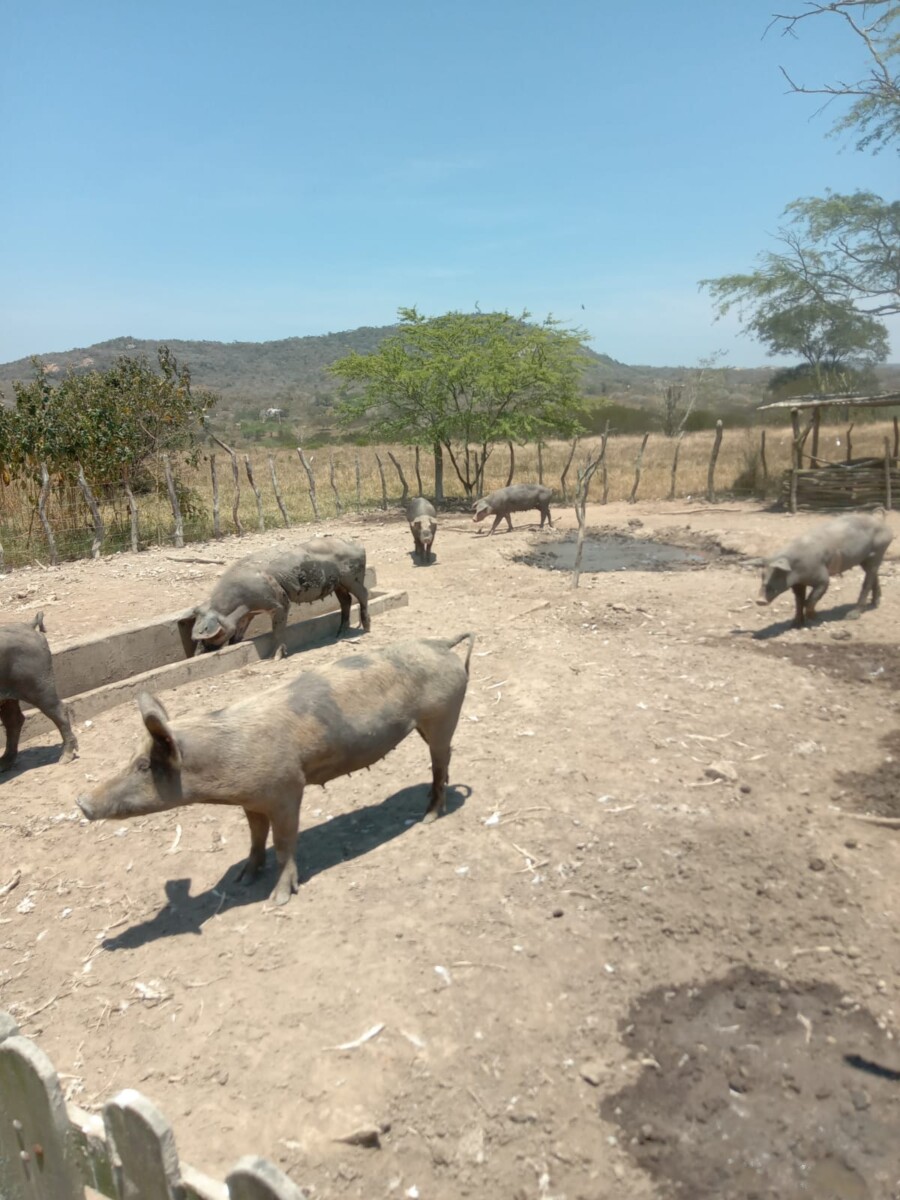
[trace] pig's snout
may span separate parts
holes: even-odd
[[[86,818],[91,821],[96,820],[96,815],[93,810],[91,796],[83,795],[76,798],[76,804]]]

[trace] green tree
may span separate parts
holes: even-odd
[[[870,363],[885,356],[886,333],[877,318],[900,312],[900,204],[869,191],[797,199],[785,209],[786,222],[778,233],[779,249],[761,254],[756,272],[700,281],[711,294],[720,317],[735,306],[748,330],[779,354],[778,346],[801,355],[809,366],[827,372],[857,360]],[[810,18],[840,18],[866,54],[867,72],[857,80],[814,87],[800,86],[782,69],[794,92],[847,98],[852,102],[831,128],[833,133],[857,131],[857,148],[877,152],[900,139],[900,78],[896,69],[900,58],[900,5],[886,0],[835,0],[829,3],[808,2],[801,13],[777,14],[772,22],[794,36]]]
[[[495,442],[522,442],[551,435],[570,436],[581,430],[579,382],[584,361],[585,333],[564,328],[550,317],[539,324],[532,323],[526,311],[517,317],[505,312],[465,314],[456,311],[428,319],[413,308],[399,309],[399,329],[370,354],[352,353],[329,368],[348,385],[338,407],[343,423],[353,425],[365,420],[368,439],[432,446],[434,454],[436,499],[443,499],[443,460],[445,450],[468,498],[481,489],[485,464]]]
[[[91,483],[98,486],[116,485],[152,457],[169,451],[197,452],[197,439],[206,413],[217,400],[210,392],[192,392],[188,367],[180,365],[165,345],[158,350],[158,371],[153,370],[145,357],[120,357],[109,370],[68,375],[56,385],[41,360],[33,360],[34,378],[26,383],[14,383],[15,408],[4,410],[0,428],[0,459],[7,474],[35,480],[44,461],[50,473],[60,480],[75,479],[80,464]]]
[[[900,6],[892,0],[833,0],[827,3],[808,2],[801,13],[775,15],[772,24],[779,26],[784,35],[799,36],[804,22],[816,17],[833,17],[844,22],[846,28],[864,53],[866,72],[857,79],[811,87],[798,84],[782,66],[782,72],[794,93],[827,96],[829,102],[837,97],[853,100],[846,112],[835,121],[831,131],[834,136],[852,130],[857,133],[856,148],[877,151],[900,137],[900,84],[896,64],[900,58],[900,33],[894,25],[900,15]]]

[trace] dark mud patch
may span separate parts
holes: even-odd
[[[582,573],[597,573],[634,570],[639,571],[663,571],[704,568],[720,553],[709,546],[691,547],[618,533],[590,531],[584,539],[581,566]],[[571,572],[574,568],[577,540],[574,534],[562,538],[533,541],[528,550],[512,556],[515,561],[546,570],[557,570]]]
[[[823,630],[823,637],[814,643],[808,641],[789,643],[783,640],[773,641],[760,651],[781,659],[787,659],[795,665],[823,673],[842,682],[885,686],[893,690],[900,690],[900,646],[884,644],[832,640]],[[836,633],[853,636],[849,630],[841,628]]]
[[[839,773],[835,782],[840,790],[834,799],[844,809],[896,820],[900,819],[900,731],[893,731],[879,740],[885,751],[884,760],[871,772],[848,771]],[[898,1157],[900,1157],[900,1132],[898,1132]]]
[[[671,1184],[669,1195],[736,1200],[892,1200],[900,1195],[900,1045],[879,1029],[872,1015],[826,982],[793,983],[743,966],[703,986],[653,990],[636,1001],[621,1029],[627,1044],[645,1068],[635,1083],[601,1102],[602,1116],[622,1129],[621,1144],[656,1181]]]

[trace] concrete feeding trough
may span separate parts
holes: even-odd
[[[194,619],[193,608],[69,644],[54,651],[53,660],[57,688],[74,724],[135,698],[142,691],[162,691],[224,673],[269,657],[273,648],[270,618],[264,614],[253,619],[242,642],[194,657],[194,646],[190,634]],[[293,607],[285,638],[289,654],[335,637],[341,616],[337,600],[332,596],[316,602]],[[369,567],[365,576],[371,616],[409,604],[406,591],[386,591],[377,589],[375,571]],[[22,742],[56,728],[39,712],[26,711]],[[358,603],[351,608],[351,625],[358,623]]]

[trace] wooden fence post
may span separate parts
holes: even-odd
[[[216,464],[216,457],[215,452],[210,452],[210,463],[212,490],[213,537],[217,539],[221,537],[218,482]]]
[[[543,458],[542,451],[543,445],[541,440],[539,438],[537,445],[538,475],[538,481],[540,485],[543,485]]]
[[[723,436],[723,423],[720,418],[716,423],[716,428],[714,442],[708,469],[707,488],[707,501],[710,503],[716,503],[716,498],[714,484],[714,480],[715,468]]]
[[[601,437],[601,467],[602,491],[601,504],[606,505],[608,501],[609,484],[606,452],[610,426],[609,420],[606,420]]]
[[[507,442],[509,453],[509,469],[505,486],[511,486],[514,476],[515,468],[515,453],[513,441],[510,438]]]
[[[792,514],[797,512],[797,496],[798,474],[800,466],[800,424],[799,411],[796,407],[791,409],[792,439],[791,474],[789,492],[789,510]]]
[[[401,504],[405,504],[409,494],[409,488],[401,466],[399,462],[391,451],[387,451],[389,457],[394,465],[400,479],[402,490],[402,494],[400,500]]]
[[[330,463],[329,476],[330,484],[334,497],[336,514],[341,515],[343,511],[343,507],[336,484],[334,456],[332,451],[330,454]]]
[[[311,465],[307,459],[301,446],[298,445],[297,451],[308,479],[310,500],[316,522],[320,519],[316,495],[316,488],[315,481]]]
[[[96,559],[100,558],[102,544],[105,536],[105,526],[96,500],[88,484],[81,464],[79,462],[77,481],[90,510],[94,527],[94,536],[91,549],[91,558]]]
[[[143,1200],[174,1200],[182,1195],[181,1176],[173,1133],[168,1122],[149,1100],[132,1089],[124,1089],[104,1106],[103,1117],[109,1143],[113,1150],[117,1188],[120,1197],[139,1196]]]
[[[604,438],[599,452],[594,458],[588,457],[583,468],[577,468],[577,480],[575,496],[575,508],[578,530],[573,568],[572,587],[577,588],[579,584],[585,532],[585,511],[591,479],[604,458],[606,450],[606,439]]]
[[[127,471],[123,475],[123,486],[126,496],[130,516],[131,538],[131,548],[134,553],[139,552],[139,530],[138,507],[132,490],[129,481]]]
[[[670,487],[668,497],[670,501],[675,499],[676,489],[676,477],[682,439],[684,435],[683,429],[677,434],[673,459],[671,470],[671,476]]]
[[[274,494],[286,528],[290,525],[288,514],[281,495],[277,477],[274,459],[274,455],[269,452],[268,459]]]
[[[181,549],[184,545],[183,526],[183,519],[171,469],[169,454],[163,454],[163,462],[167,488],[174,519],[174,546]]]
[[[382,502],[381,506],[383,510],[386,510],[388,506],[387,501],[387,494],[385,478],[382,461],[376,451],[375,453],[375,457],[380,477],[382,496]]]
[[[629,497],[629,503],[635,503],[642,470],[642,461],[645,449],[649,436],[649,431],[643,435],[642,443],[636,459],[635,468],[635,478],[631,493]]]
[[[69,1124],[66,1106],[53,1065],[41,1049],[26,1038],[13,1034],[0,1042],[0,1192],[11,1200],[35,1197],[39,1200],[83,1200],[83,1187],[77,1173],[69,1132]]]
[[[417,444],[415,447],[415,470],[418,492],[418,496],[423,496],[423,487],[420,469],[420,448]]]
[[[818,457],[821,416],[821,409],[817,407],[813,410],[812,419],[812,437],[811,460],[811,466],[818,467],[819,463]]]
[[[229,455],[231,462],[234,490],[232,510],[233,521],[238,535],[242,535],[244,531],[239,514],[240,490],[240,475],[235,451],[215,435],[210,432],[210,437]]]
[[[41,487],[38,499],[38,513],[48,545],[49,553],[49,561],[51,565],[55,565],[59,562],[56,542],[46,512],[46,501],[50,492],[50,480],[46,462],[41,462]]]
[[[891,468],[891,449],[889,440],[886,436],[884,439],[884,464],[885,486],[885,509],[889,512],[892,508],[892,491]]]
[[[761,431],[760,442],[760,463],[762,471],[763,483],[764,487],[768,484],[768,472],[766,454],[766,431],[764,427]]]
[[[359,453],[357,452],[355,459],[355,478],[356,500],[356,507],[358,513],[362,510],[361,496],[361,470]]]
[[[265,532],[265,525],[260,491],[255,483],[250,459],[248,454],[244,454],[244,464],[248,480],[255,497],[258,516],[259,532]]]
[[[847,430],[846,439],[847,444],[846,455],[846,461],[848,465],[851,462],[852,452],[852,432],[855,423],[850,423]]]
[[[893,456],[896,460],[900,454],[900,424],[896,415],[893,418]]]
[[[578,443],[579,439],[576,435],[573,439],[567,459],[560,478],[560,482],[563,503],[567,503],[568,499],[567,486],[567,477]]]

